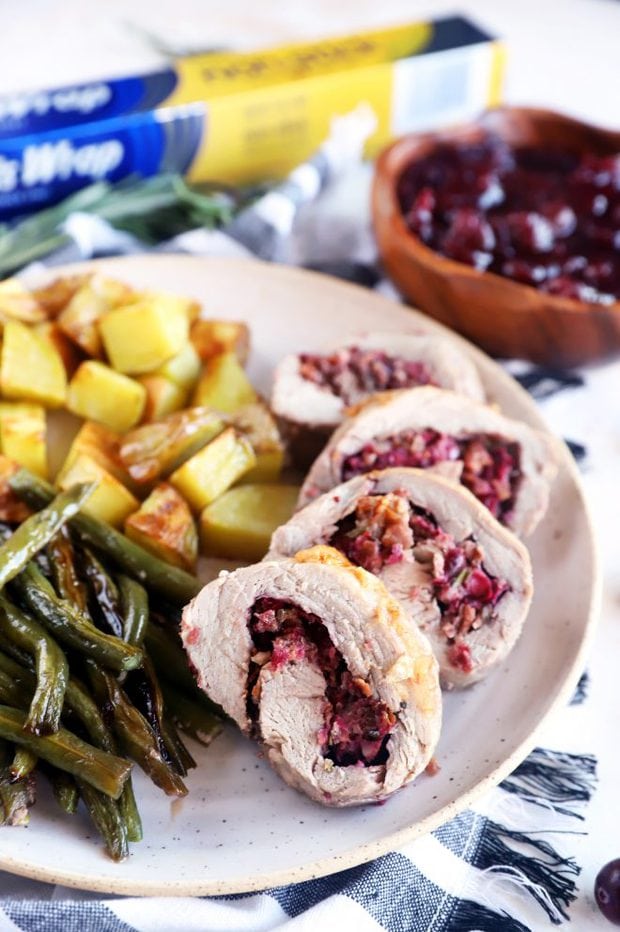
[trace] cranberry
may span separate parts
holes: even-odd
[[[466,590],[468,595],[484,603],[492,600],[493,592],[491,581],[487,574],[478,569],[471,571],[466,582]]]
[[[501,266],[501,273],[507,277],[529,284],[538,284],[545,281],[547,277],[547,272],[544,265],[539,264],[520,259],[515,259],[504,262]]]
[[[531,212],[521,212],[507,215],[506,219],[515,248],[534,253],[542,253],[550,251],[554,243],[554,234],[552,224],[539,213]]]
[[[568,205],[560,203],[559,202],[542,209],[543,214],[551,224],[554,235],[561,238],[569,236],[574,232],[577,226],[577,217],[574,210]]]
[[[604,866],[598,874],[595,881],[594,894],[598,907],[605,917],[613,924],[620,925],[620,859],[615,859]]]
[[[473,208],[462,208],[453,212],[451,223],[443,241],[443,249],[445,254],[453,258],[472,257],[477,252],[487,252],[492,251],[495,245],[495,236],[489,223],[481,217],[480,213]]]
[[[473,669],[473,662],[469,646],[462,642],[456,642],[448,648],[447,655],[448,659],[452,666],[460,669],[465,673],[470,673]]]
[[[430,230],[433,219],[433,212],[436,206],[436,198],[434,193],[431,188],[426,187],[421,190],[416,197],[409,213],[407,216],[407,221],[412,231],[419,232],[427,229]]]

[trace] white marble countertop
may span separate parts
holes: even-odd
[[[263,0],[260,5],[243,0],[173,0],[106,0],[105,4],[84,3],[79,0],[26,0],[20,4],[0,0],[5,15],[0,40],[0,89],[9,91],[147,71],[165,61],[139,30],[144,27],[174,46],[198,48],[208,46],[254,47],[292,39],[347,32],[356,29],[455,12],[454,2],[410,0],[356,1]],[[595,753],[599,759],[600,786],[587,810],[588,837],[579,846],[578,859],[583,866],[580,897],[571,912],[572,928],[585,932],[606,926],[593,905],[591,893],[596,872],[609,859],[620,856],[619,801],[620,773],[618,671],[620,656],[620,555],[616,538],[620,524],[620,500],[617,477],[620,452],[620,362],[587,371],[588,390],[574,394],[568,391],[548,401],[545,410],[554,428],[569,438],[587,443],[589,454],[584,470],[584,480],[600,542],[605,591],[601,621],[589,664],[591,697],[588,703],[547,723],[539,743],[567,750]],[[506,98],[511,102],[550,106],[604,125],[620,127],[620,53],[620,3],[609,0],[523,0],[499,3],[495,0],[463,0],[458,9],[507,40],[509,56]],[[361,201],[359,187],[344,185],[340,197]]]

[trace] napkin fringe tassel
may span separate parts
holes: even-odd
[[[528,802],[554,811],[560,814],[583,820],[583,816],[575,808],[567,805],[569,803],[583,804],[589,801],[596,783],[596,757],[585,754],[580,755],[540,748],[536,748],[500,785],[505,792],[515,794]]]
[[[527,833],[485,817],[472,865],[484,874],[484,882],[477,884],[480,899],[496,901],[500,893],[497,883],[518,887],[534,899],[545,912],[553,924],[557,925],[569,918],[567,910],[577,895],[576,879],[581,871],[574,858],[561,856],[550,842],[535,835],[552,834],[552,830],[545,832]],[[596,782],[596,758],[586,754],[581,755],[540,748],[536,748],[500,786],[503,790],[528,803],[554,811],[559,815],[583,819],[577,809],[590,799]],[[451,932],[469,932],[474,929],[484,932],[520,932],[528,928],[503,910],[467,899],[457,900],[449,925]]]
[[[472,900],[459,899],[449,918],[449,926],[450,932],[488,932],[532,932],[529,928],[518,920],[504,912],[498,912]]]
[[[552,923],[559,924],[563,918],[569,919],[566,909],[576,897],[576,878],[580,872],[580,868],[572,857],[562,857],[548,841],[511,829],[489,820],[482,833],[473,863],[479,869],[499,879],[505,880],[522,888],[544,909]]]

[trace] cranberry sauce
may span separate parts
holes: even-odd
[[[417,561],[429,563],[434,596],[442,613],[441,631],[450,643],[449,660],[469,672],[465,664],[470,649],[461,640],[469,631],[478,629],[493,617],[493,609],[509,587],[505,581],[492,576],[483,566],[484,553],[478,544],[470,539],[459,542],[440,528],[432,515],[410,503],[405,491],[361,497],[355,511],[340,521],[329,543],[345,554],[350,561],[376,574],[388,565],[400,562],[408,551],[412,551]]]
[[[581,156],[562,148],[513,148],[490,134],[477,144],[443,144],[427,157],[407,167],[399,179],[397,194],[407,226],[430,248],[450,258],[534,286],[546,292],[593,303],[610,303],[620,298],[620,154],[603,157],[591,154]]]
[[[348,480],[354,476],[391,467],[408,467],[427,468],[446,461],[463,462],[460,480],[488,509],[500,521],[507,521],[512,511],[520,477],[520,450],[518,444],[506,441],[498,436],[479,434],[458,438],[428,428],[420,431],[409,430],[387,437],[367,442],[358,452],[345,458],[342,465],[342,480]]]
[[[371,349],[363,349],[355,346],[340,350],[330,355],[301,354],[299,358],[299,371],[302,378],[325,388],[349,405],[359,402],[369,394],[388,390],[432,384],[431,374],[424,362],[406,360],[400,357],[393,357],[382,351]]]
[[[250,612],[249,627],[256,650],[252,660],[252,668],[248,684],[248,712],[252,718],[256,719],[257,683],[261,665],[270,661],[273,669],[307,658],[319,667],[326,680],[325,724],[319,735],[323,755],[339,766],[384,764],[388,759],[387,743],[396,723],[396,717],[384,703],[372,697],[372,689],[363,679],[354,677],[348,672],[344,659],[331,642],[326,628],[316,615],[305,612],[293,603],[278,599],[263,597],[255,602]]]

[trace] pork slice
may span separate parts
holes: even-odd
[[[506,523],[520,537],[531,533],[542,518],[547,508],[551,483],[557,472],[558,455],[556,442],[548,435],[536,430],[521,422],[505,417],[493,408],[452,392],[432,387],[420,387],[377,395],[352,413],[334,433],[311,467],[300,491],[298,506],[302,507],[342,482],[343,463],[347,457],[359,453],[366,443],[408,430],[424,430],[428,428],[458,438],[481,433],[494,435],[519,445],[521,477],[517,489],[514,507]],[[454,475],[461,471],[462,463],[438,463],[433,470]]]
[[[403,554],[403,559],[383,566],[377,574],[391,593],[405,608],[411,621],[428,636],[439,663],[442,681],[447,687],[471,685],[485,676],[505,658],[517,641],[528,613],[533,591],[531,563],[527,549],[509,530],[499,524],[470,492],[427,470],[393,468],[356,477],[332,489],[299,511],[273,534],[267,560],[286,559],[299,550],[331,541],[341,521],[354,513],[358,502],[368,496],[401,495],[414,507],[432,516],[439,527],[457,542],[474,541],[482,552],[484,570],[493,577],[506,582],[509,588],[499,599],[492,617],[478,628],[468,631],[462,639],[471,660],[471,669],[465,669],[469,664],[454,665],[453,643],[442,630],[444,612],[436,597],[432,581],[439,571],[432,561],[433,549],[432,541],[418,545]]]
[[[357,335],[352,338],[352,344],[364,348],[382,350],[392,356],[423,361],[429,370],[433,384],[453,391],[479,401],[484,401],[485,393],[476,366],[466,354],[448,338],[443,338],[427,333],[407,334],[391,331],[374,331]]]
[[[333,549],[320,546],[288,560],[266,562],[227,573],[205,587],[183,612],[182,637],[200,687],[230,715],[247,734],[255,730],[247,712],[247,684],[254,646],[247,626],[252,606],[261,596],[286,601],[321,619],[333,646],[340,653],[351,676],[363,680],[374,697],[396,715],[396,723],[387,745],[387,763],[370,767],[336,765],[320,755],[319,732],[324,723],[325,683],[322,672],[307,658],[275,667],[270,661],[262,665],[258,679],[258,729],[271,763],[287,781],[317,800],[335,806],[350,805],[383,798],[415,777],[429,762],[439,735],[441,709],[437,665],[426,637],[410,625],[401,606],[390,597],[382,583],[364,570],[352,567]]]
[[[332,432],[346,416],[348,401],[332,391],[329,386],[318,384],[301,376],[299,355],[290,354],[282,359],[275,370],[271,398],[271,407],[286,438],[293,461],[300,469],[307,469],[326,444]],[[337,353],[340,349],[353,346],[386,353],[390,356],[424,364],[433,383],[480,400],[484,400],[484,391],[475,364],[447,339],[423,332],[401,333],[377,331],[354,334],[343,345],[327,347],[324,354]],[[352,376],[348,386],[356,396],[356,403],[370,394],[359,391]],[[347,383],[346,373],[342,383]]]

